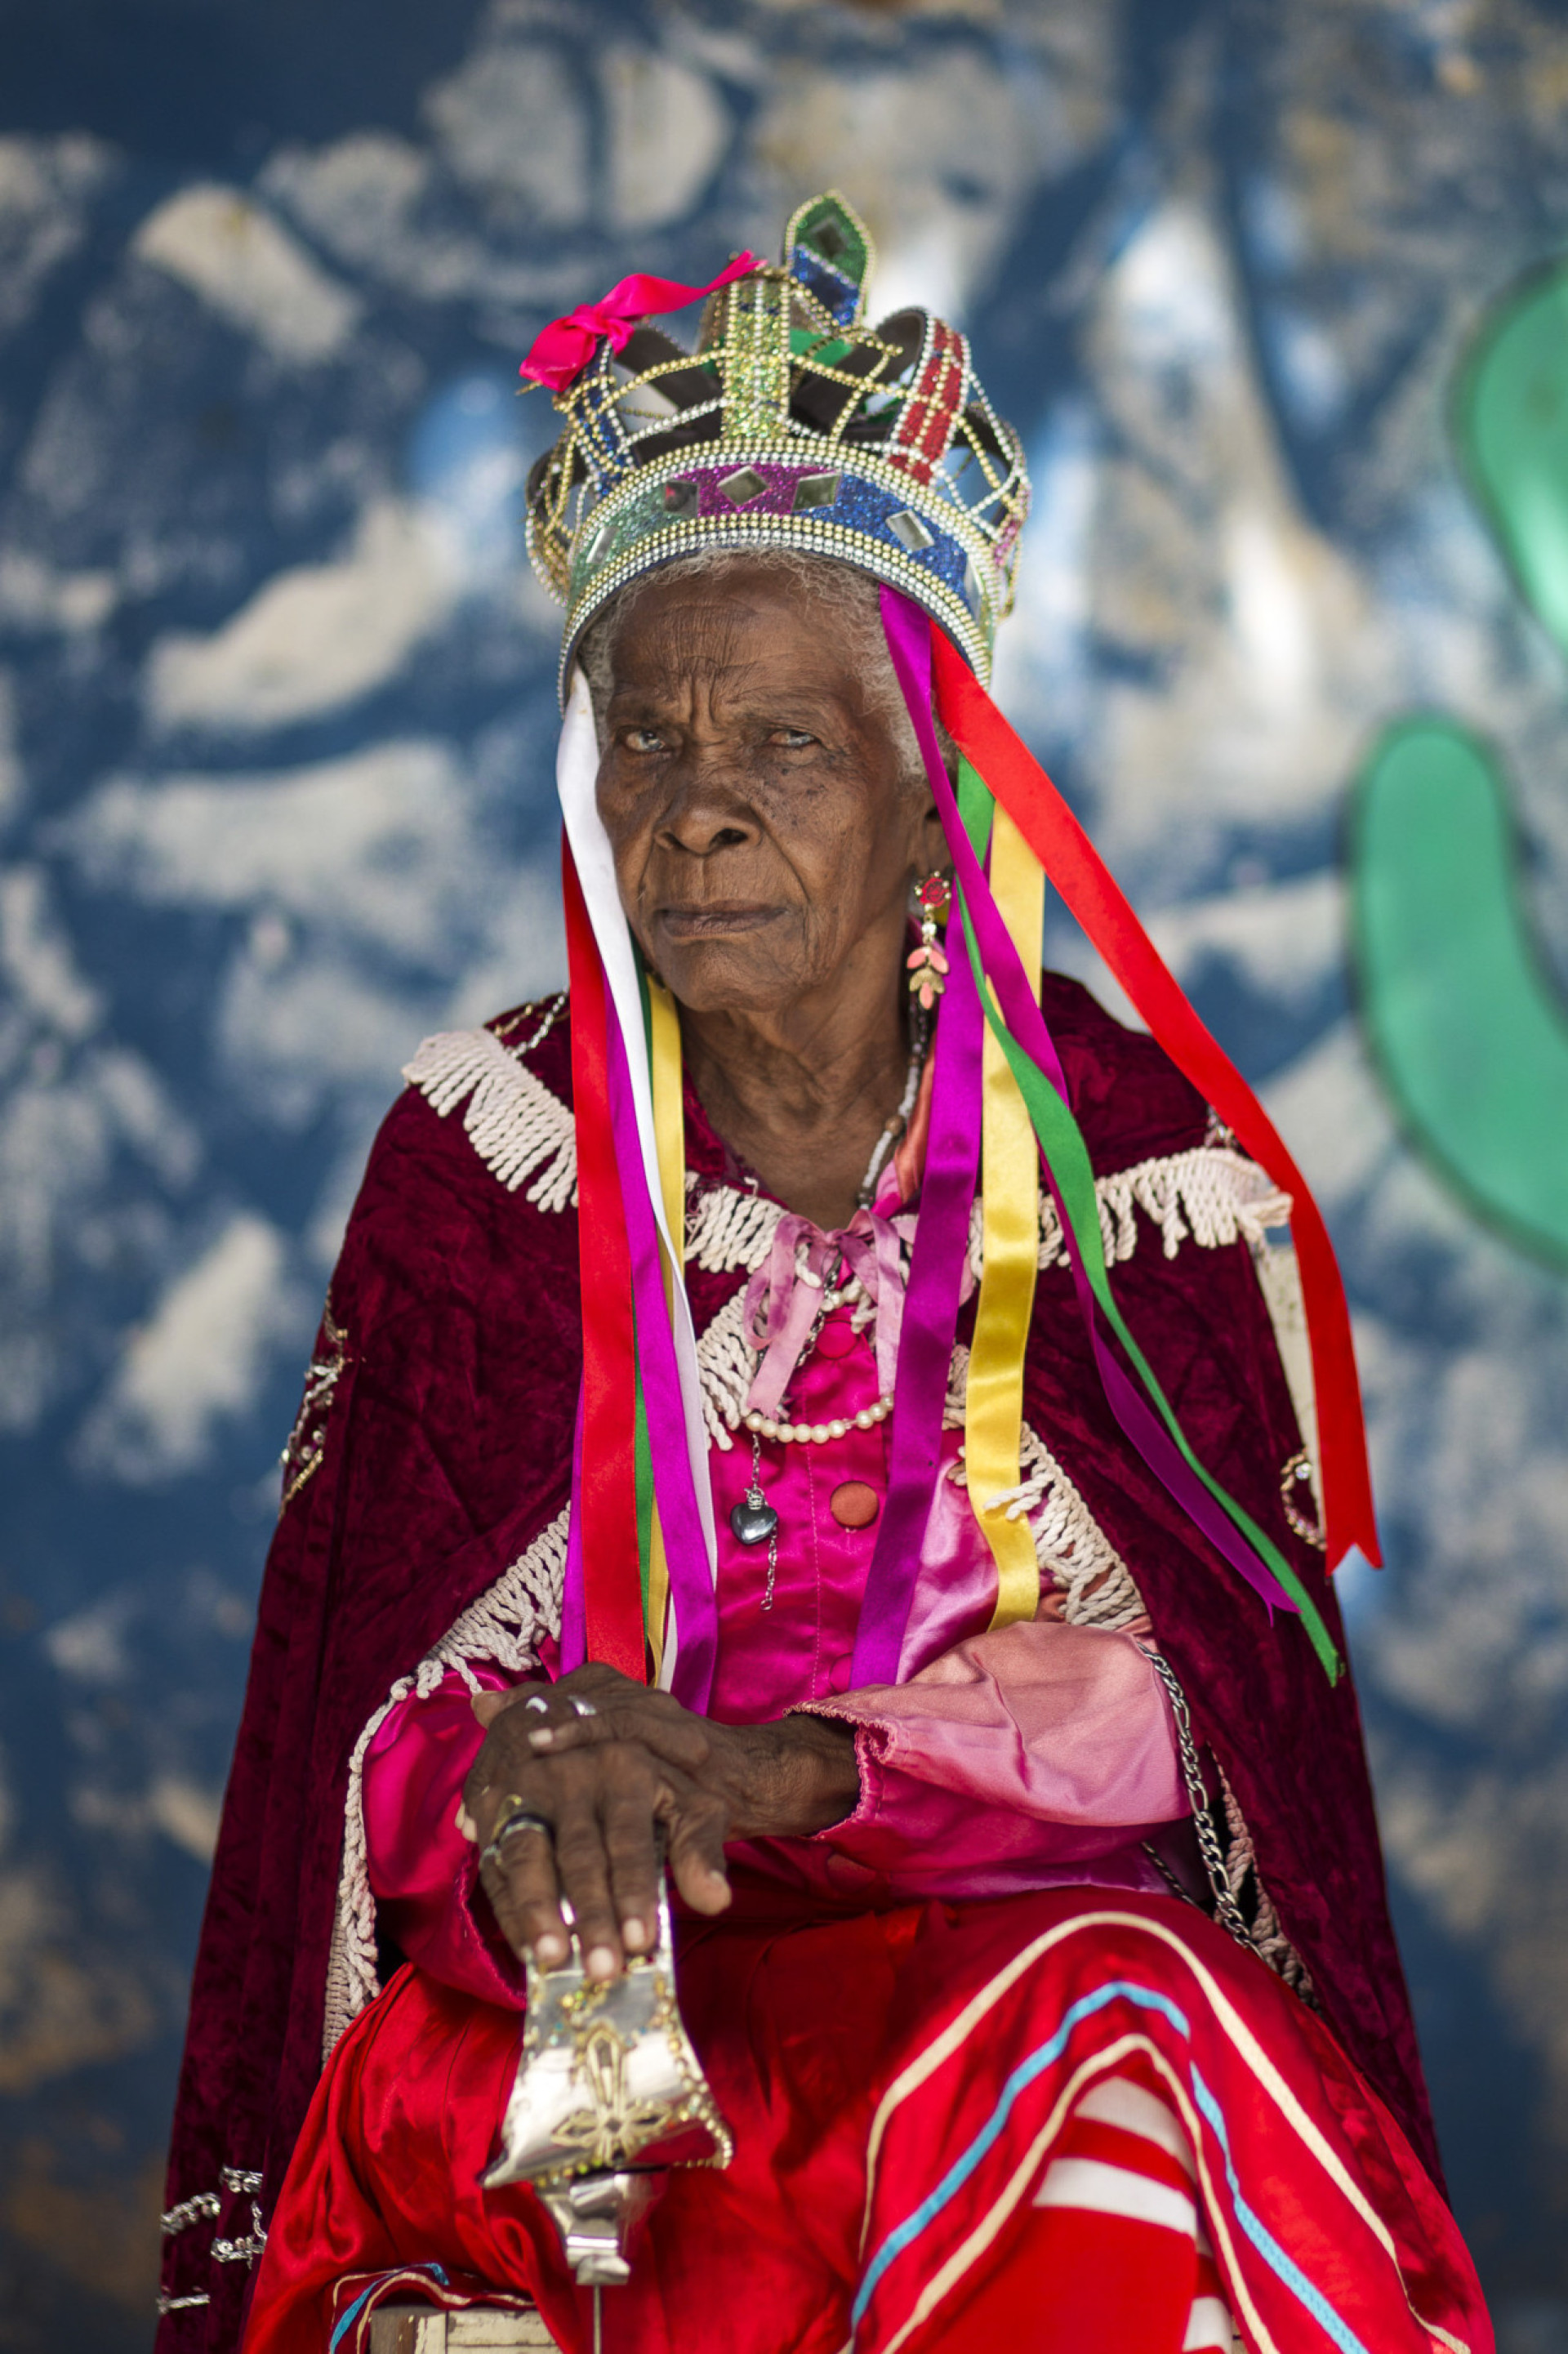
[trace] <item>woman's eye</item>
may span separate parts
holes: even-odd
[[[626,748],[637,754],[652,752],[662,748],[662,738],[656,731],[649,728],[632,727],[623,731],[621,739]]]
[[[780,727],[772,731],[768,740],[788,748],[805,748],[814,744],[818,740],[806,730]]]

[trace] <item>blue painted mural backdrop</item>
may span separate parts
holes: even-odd
[[[1393,722],[1436,712],[1502,762],[1531,862],[1521,887],[1553,1002],[1568,937],[1568,724],[1560,651],[1526,606],[1456,466],[1446,424],[1455,370],[1492,302],[1568,240],[1568,17],[1544,0],[1140,0],[824,8],[774,0],[563,1],[8,0],[0,20],[0,2350],[114,2354],[146,2344],[159,2172],[183,2000],[284,1436],[325,1278],[369,1136],[418,1036],[552,984],[561,970],[549,767],[554,613],[521,569],[516,494],[550,417],[512,392],[516,360],[544,320],[637,266],[696,279],[743,243],[768,248],[799,196],[836,182],[866,211],[880,241],[879,308],[917,294],[964,320],[998,402],[1027,435],[1040,498],[1000,691],[1078,804],[1211,1023],[1267,1097],[1334,1225],[1357,1319],[1391,1568],[1346,1582],[1401,1919],[1458,2201],[1517,2354],[1568,2348],[1568,2052],[1561,1956],[1568,1939],[1568,1307],[1562,1277],[1486,1227],[1404,1140],[1351,990],[1344,848],[1349,787]]]

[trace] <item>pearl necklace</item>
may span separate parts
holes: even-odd
[[[741,1423],[752,1438],[752,1477],[744,1499],[732,1509],[729,1524],[738,1543],[747,1548],[767,1544],[767,1575],[758,1607],[768,1613],[773,1606],[778,1564],[779,1516],[761,1488],[760,1442],[822,1445],[846,1437],[852,1430],[869,1431],[885,1423],[894,1409],[894,1397],[882,1394],[871,1407],[820,1424],[791,1423],[748,1410]],[[903,1099],[878,1139],[858,1196],[861,1206],[870,1206],[885,1156],[906,1131],[917,1093],[929,1035],[929,1014],[922,1009],[912,1020],[911,1054]],[[858,1279],[853,1277],[837,1288],[824,1288],[822,1300],[801,1353],[802,1360],[813,1348],[830,1312],[863,1294]]]
[[[742,1416],[742,1426],[756,1438],[784,1445],[811,1443],[819,1446],[845,1437],[853,1429],[867,1431],[879,1426],[893,1412],[894,1399],[888,1394],[850,1417],[839,1417],[819,1424],[776,1419],[753,1409]],[[864,1296],[858,1279],[852,1275],[838,1288],[825,1288],[822,1300],[801,1352],[801,1361],[810,1353],[830,1313]]]
[[[836,1418],[825,1424],[780,1423],[752,1411],[743,1417],[743,1426],[753,1435],[779,1444],[813,1443],[819,1446],[845,1437],[853,1428],[866,1432],[883,1423],[893,1411],[894,1400],[889,1396],[881,1396],[874,1405],[847,1418]]]

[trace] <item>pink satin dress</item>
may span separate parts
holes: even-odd
[[[1082,1883],[1160,1893],[1166,1886],[1140,1843],[1188,1814],[1165,1690],[1139,1646],[1147,1623],[1117,1632],[1069,1625],[1048,1614],[991,1632],[996,1567],[963,1490],[949,1475],[959,1463],[960,1433],[947,1431],[896,1684],[848,1690],[857,1620],[888,1483],[888,1425],[854,1428],[852,1418],[891,1390],[903,1304],[903,1248],[913,1224],[890,1171],[874,1207],[832,1235],[795,1215],[781,1221],[769,1262],[754,1280],[747,1318],[766,1346],[747,1403],[768,1416],[815,1426],[851,1421],[846,1436],[823,1442],[759,1442],[759,1486],[780,1517],[774,1592],[767,1601],[768,1547],[743,1547],[729,1524],[753,1478],[750,1433],[710,1452],[717,1538],[717,1663],[710,1710],[721,1722],[761,1723],[803,1709],[855,1725],[861,1798],[848,1818],[811,1838],[736,1844],[730,1856],[798,1892],[879,1909],[913,1899],[988,1898]],[[457,1828],[459,1793],[483,1740],[462,1681],[452,1674],[433,1695],[406,1701],[387,1717],[367,1753],[363,1787],[370,1877],[381,1924],[405,1955],[441,1981],[492,2001],[520,2003],[521,1977],[476,1889],[476,1851]],[[837,1267],[858,1276],[861,1296],[819,1320],[823,1281]],[[476,1681],[492,1690],[512,1680],[481,1664]]]

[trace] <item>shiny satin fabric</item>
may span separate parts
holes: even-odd
[[[718,1517],[717,1655],[710,1712],[725,1723],[759,1723],[807,1707],[857,1724],[861,1800],[848,1819],[813,1840],[770,1842],[768,1866],[795,1889],[884,1903],[913,1896],[993,1896],[1081,1878],[1115,1887],[1160,1887],[1139,1841],[1187,1812],[1162,1686],[1129,1635],[1033,1618],[989,1633],[997,1587],[995,1564],[962,1488],[954,1484],[961,1434],[947,1430],[914,1578],[915,1603],[896,1682],[849,1691],[853,1647],[876,1525],[844,1526],[832,1506],[846,1483],[881,1510],[888,1488],[887,1436],[880,1424],[821,1447],[761,1444],[762,1487],[781,1517],[773,1605],[763,1610],[766,1557],[736,1542],[728,1518],[752,1477],[749,1444],[712,1450],[712,1479]],[[491,1999],[511,1999],[515,1976],[469,1915],[473,1852],[454,1826],[458,1792],[482,1737],[456,1675],[434,1696],[404,1701],[375,1735],[366,1761],[363,1797],[370,1873],[382,1928],[404,1953]],[[847,1421],[875,1399],[891,1302],[877,1288],[874,1241],[863,1235],[861,1258],[876,1323],[857,1332],[848,1306],[833,1311],[801,1364],[786,1343],[792,1394],[808,1422]],[[820,1259],[826,1240],[800,1220],[782,1257],[786,1268]],[[793,1289],[809,1305],[821,1296],[802,1280]],[[505,1681],[481,1665],[479,1681]]]
[[[665,1226],[681,1261],[672,1267],[666,1252],[664,1267],[667,1301],[673,1315],[675,1288],[683,1283],[685,1226],[685,1150],[682,1049],[678,1011],[671,994],[649,976],[649,1042],[654,1134]],[[645,1631],[652,1656],[654,1683],[663,1684],[670,1579],[662,1524],[655,1499],[651,1535],[648,1593],[645,1607]],[[672,1646],[670,1666],[675,1664]]]
[[[1027,1108],[1005,1055],[988,1025],[982,1059],[982,1267],[966,1395],[966,1448],[971,1504],[997,1564],[998,1583],[993,1628],[1034,1616],[1039,1575],[1031,1532],[1022,1515],[1011,1519],[997,1500],[1019,1485],[1023,1364],[1037,1276],[1039,1155]],[[997,806],[991,820],[989,874],[996,906],[1027,974],[1035,970],[1041,958],[1044,914],[1044,871],[1005,810]]]
[[[815,1837],[736,1844],[731,1867],[759,1872],[796,1898],[884,1906],[914,1897],[990,1898],[1066,1884],[1156,1892],[1166,1884],[1140,1844],[1178,1827],[1184,1804],[1161,1685],[1130,1638],[1039,1622],[976,1636],[904,1683],[810,1703],[857,1727],[860,1800],[846,1819]],[[454,1675],[437,1693],[402,1702],[379,1730],[366,1757],[363,1797],[372,1889],[380,1929],[398,1951],[448,1983],[493,2003],[521,2004],[521,1975],[477,1889],[476,1850],[457,1828],[458,1796],[482,1740],[465,1687]],[[487,1688],[503,1679],[482,1670]]]
[[[271,1553],[196,1978],[165,2203],[219,2193],[218,2232],[249,2231],[249,2202],[221,2190],[224,2168],[264,2170],[267,2218],[321,2070],[323,2013],[343,1855],[349,1765],[367,1723],[419,1660],[537,1539],[566,1503],[581,1367],[577,1220],[496,1181],[455,1109],[445,1119],[410,1087],[385,1123],[349,1225],[319,1352],[342,1356],[314,1476],[286,1507]],[[1338,2032],[1438,2166],[1385,1899],[1352,1685],[1328,1687],[1298,1627],[1262,1641],[1258,1609],[1129,1451],[1106,1406],[1063,1266],[1040,1273],[1025,1372],[1024,1407],[1108,1543],[1133,1569],[1157,1638],[1245,1816],[1265,1882]],[[1130,1324],[1210,1460],[1333,1609],[1318,1558],[1284,1522],[1278,1471],[1302,1444],[1245,1244],[1164,1253],[1148,1230],[1116,1280]],[[1046,974],[1042,993],[1095,1165],[1114,1172],[1204,1145],[1205,1106],[1149,1038],[1118,1028],[1076,983]],[[159,2341],[175,2354],[233,2354],[244,2268],[214,2261],[205,2226],[169,2240],[163,2280],[168,2296],[210,2300],[171,2315]],[[570,1013],[555,1006],[516,1011],[495,1025],[546,1094],[571,1100]],[[714,1185],[756,1190],[687,1094],[687,1157],[698,1205]],[[986,1626],[996,1583],[988,1557],[938,1628],[923,1623],[932,1597],[917,1594],[914,1616],[948,1647]],[[745,1290],[745,1269],[689,1266],[686,1283],[700,1331]],[[817,1492],[823,1541],[832,1492]]]
[[[673,2175],[652,2211],[629,2287],[603,2296],[605,2354],[838,2354],[852,2339],[857,2354],[995,2354],[965,2332],[964,2302],[988,2280],[986,2229],[1017,2209],[1048,2160],[1074,2088],[1134,2048],[1146,2049],[1187,2106],[1204,2165],[1203,2206],[1232,2310],[1248,2316],[1248,2342],[1295,2354],[1360,2344],[1382,2354],[1430,2354],[1436,2333],[1475,2354],[1493,2344],[1473,2272],[1453,2224],[1397,2128],[1322,2027],[1268,1971],[1192,1911],[1167,1900],[1064,1893],[961,1906],[932,1904],[843,1916],[744,1879],[733,1916],[681,1928],[682,2006],[714,2091],[737,2135],[731,2168]],[[567,2280],[552,2227],[528,2190],[479,2190],[515,2061],[516,2019],[406,1970],[342,2040],[313,2103],[260,2264],[243,2354],[323,2354],[335,2278],[431,2259],[534,2296],[566,2354],[587,2354],[588,2300]],[[1263,2227],[1256,2241],[1235,2220],[1242,2208]]]

